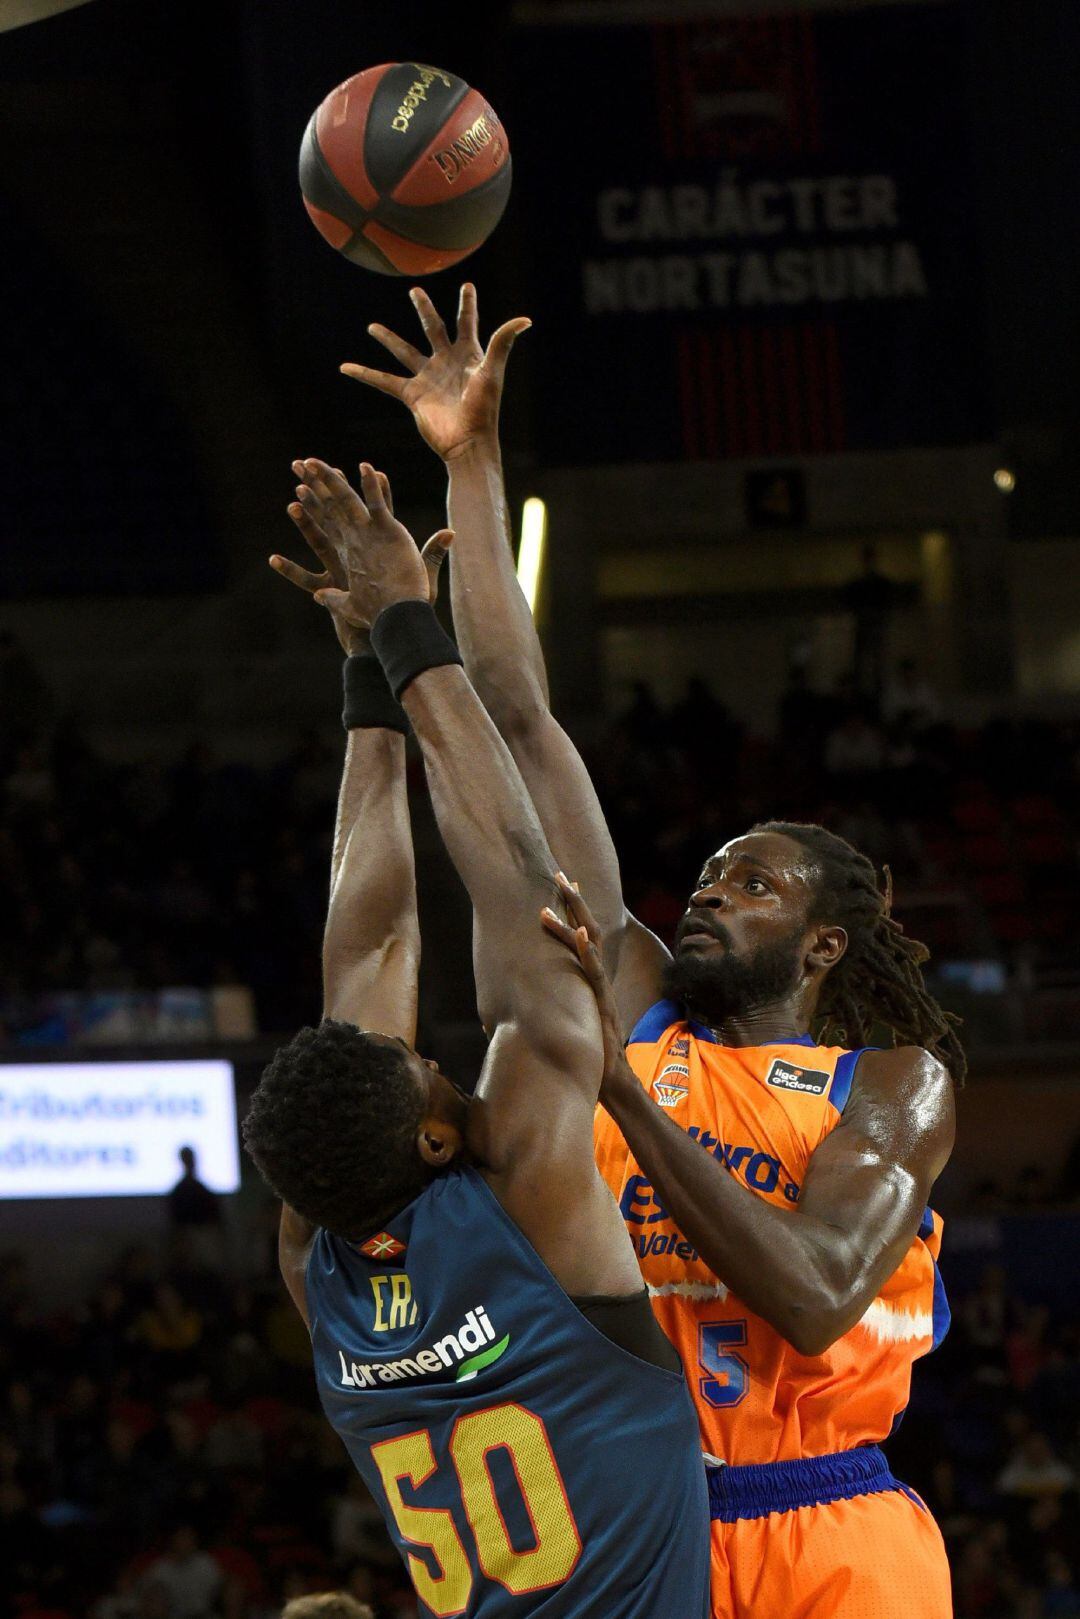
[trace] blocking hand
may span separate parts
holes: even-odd
[[[367,650],[367,629],[384,606],[401,599],[436,600],[439,571],[453,537],[450,530],[439,530],[419,552],[408,530],[394,518],[390,485],[385,475],[361,463],[362,501],[340,472],[315,459],[292,463],[294,472],[305,480],[297,488],[298,500],[289,506],[288,513],[324,567],[318,575],[276,554],[269,560],[275,571],[309,593],[332,614],[340,642],[347,653]]]
[[[341,366],[342,373],[403,401],[412,413],[422,436],[444,461],[452,460],[476,444],[497,445],[497,423],[506,363],[516,337],[532,324],[527,317],[518,317],[499,326],[484,351],[479,342],[476,288],[469,282],[461,287],[456,335],[452,341],[428,294],[417,287],[410,294],[432,351],[427,355],[381,324],[372,324],[367,331],[412,373],[406,378],[350,362]]]
[[[603,942],[598,924],[577,888],[560,871],[555,878],[570,920],[564,922],[547,906],[540,913],[544,928],[573,952],[596,997],[601,1023],[604,1063],[599,1101],[606,1103],[616,1090],[628,1084],[635,1086],[639,1082],[627,1062],[615,994],[603,961]]]

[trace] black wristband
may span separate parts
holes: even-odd
[[[413,679],[427,669],[454,664],[461,665],[463,660],[455,644],[442,628],[430,603],[413,599],[392,603],[378,615],[370,629],[371,644],[381,664],[394,696],[398,698]]]
[[[347,656],[343,668],[344,706],[342,718],[346,730],[358,728],[380,728],[398,731],[405,736],[409,731],[409,723],[404,710],[392,694],[378,658],[372,652]]]

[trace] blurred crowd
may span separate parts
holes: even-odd
[[[97,752],[73,722],[53,716],[48,693],[27,656],[10,637],[0,638],[0,892],[6,922],[0,942],[0,1018],[8,1039],[33,1038],[43,996],[70,990],[114,991],[244,983],[254,990],[260,1027],[280,1031],[318,1012],[319,945],[326,904],[331,833],[341,750],[314,734],[300,738],[277,764],[262,770],[222,760],[208,743],[194,742],[172,764],[112,762]]]
[[[940,1350],[916,1365],[911,1406],[888,1448],[894,1471],[917,1487],[932,1509],[944,1534],[952,1567],[957,1619],[1045,1619],[1080,1615],[1080,1315],[1073,1304],[1055,1307],[1026,1295],[1022,1279],[988,1263],[976,1287],[953,1303],[953,1327]],[[948,1280],[947,1252],[942,1269]]]
[[[740,725],[700,678],[691,678],[681,702],[664,712],[645,685],[637,686],[632,701],[596,751],[594,769],[623,862],[632,909],[659,932],[669,937],[704,850],[760,819],[816,820],[849,839],[878,865],[889,864],[896,887],[897,909],[938,952],[956,957],[994,956],[1010,969],[1039,967],[1074,956],[1080,940],[1075,919],[1080,879],[1080,726],[1000,719],[972,729],[949,722],[938,694],[912,661],[904,660],[873,697],[849,682],[829,694],[812,688],[803,665],[793,667],[781,698],[774,735],[765,737]]]
[[[116,1255],[83,1298],[47,1311],[24,1259],[9,1252],[0,1265],[0,1619],[276,1619],[285,1601],[334,1585],[383,1619],[416,1619],[416,1604],[374,1504],[317,1407],[306,1331],[277,1278],[273,1210],[267,1205],[265,1221],[242,1244],[254,1267],[241,1279],[206,1262],[173,1210],[171,1245],[157,1252],[135,1245]],[[1022,1278],[989,1264],[966,1296],[953,1299],[954,1326],[942,1349],[916,1366],[912,1403],[889,1448],[893,1468],[929,1501],[945,1534],[954,1573],[957,1619],[1064,1619],[1080,1615],[1080,1313],[1027,1295]]]
[[[330,1588],[343,1590],[379,1619],[416,1619],[411,1588],[377,1510],[317,1406],[306,1330],[280,1282],[276,1265],[276,1209],[266,1206],[267,1222],[246,1245],[260,1263],[243,1281],[204,1261],[189,1226],[175,1221],[167,1253],[131,1245],[107,1264],[86,1298],[58,1313],[43,1309],[24,1258],[6,1253],[0,1264],[0,1619],[278,1619],[286,1602]]]
[[[815,691],[797,666],[783,695],[772,737],[746,730],[697,677],[676,705],[664,710],[642,684],[622,713],[582,740],[621,855],[628,898],[638,916],[669,938],[704,853],[760,818],[819,819],[893,870],[901,919],[943,959],[1000,964],[998,985],[1030,990],[1080,961],[1080,727],[998,719],[974,730],[949,723],[934,689],[911,662],[899,665],[872,698],[852,685],[832,694]],[[195,741],[171,762],[120,763],[103,757],[71,721],[54,717],[47,689],[17,641],[0,634],[0,898],[6,922],[0,949],[0,1042],[30,1043],[49,993],[243,984],[252,990],[260,1029],[285,1031],[319,1013],[319,952],[341,744],[332,728],[335,699],[328,693],[328,729],[296,737],[277,762],[262,769],[220,757],[211,741]],[[410,777],[415,797],[423,795],[423,773],[414,759]],[[1036,1023],[1017,1038],[1058,1033]]]

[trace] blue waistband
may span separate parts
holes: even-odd
[[[874,1446],[798,1460],[756,1465],[707,1467],[711,1519],[729,1523],[846,1499],[903,1488],[893,1475],[883,1452]]]

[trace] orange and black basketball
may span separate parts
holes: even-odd
[[[320,233],[350,261],[377,272],[415,277],[441,270],[464,259],[486,239],[504,211],[511,184],[511,162],[506,132],[487,99],[456,76],[420,63],[374,66],[355,75],[333,90],[316,109],[305,131],[300,152],[300,183],[306,208]]]

